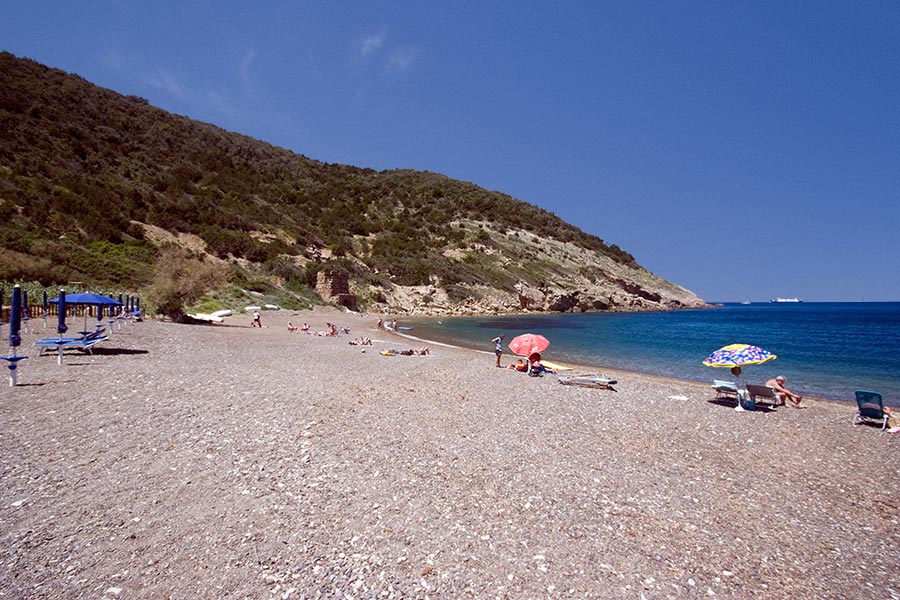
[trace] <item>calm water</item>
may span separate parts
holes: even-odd
[[[491,351],[490,339],[503,331],[509,339],[523,332],[543,333],[552,343],[545,355],[548,360],[593,365],[701,381],[730,377],[728,370],[702,366],[702,360],[713,351],[732,342],[758,345],[778,355],[777,360],[744,369],[747,382],[760,383],[780,373],[788,377],[788,387],[801,394],[851,401],[855,389],[871,389],[882,393],[887,404],[900,407],[900,302],[896,303],[869,303],[727,304],[720,309],[645,313],[593,313],[488,317],[412,318],[402,320],[416,337]]]

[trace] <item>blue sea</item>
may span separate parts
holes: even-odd
[[[870,303],[726,303],[721,308],[637,313],[598,313],[402,319],[401,325],[413,327],[408,333],[418,338],[489,351],[493,349],[490,339],[505,332],[507,341],[524,332],[540,333],[552,341],[544,356],[551,361],[617,369],[706,382],[716,378],[730,379],[729,369],[705,367],[701,362],[712,352],[730,343],[747,343],[761,347],[779,356],[776,360],[743,369],[745,381],[758,384],[781,373],[788,378],[787,387],[803,395],[854,402],[854,389],[867,389],[882,392],[886,404],[900,407],[900,302]]]

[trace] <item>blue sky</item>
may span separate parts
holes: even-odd
[[[237,2],[134,2],[111,0],[77,3],[0,1],[0,48],[76,74],[98,85],[147,98],[153,105],[279,145],[318,160],[382,169],[408,168],[438,172],[534,203],[628,251],[646,268],[713,301],[767,300],[776,296],[797,296],[808,301],[900,301],[900,2],[469,2]]]

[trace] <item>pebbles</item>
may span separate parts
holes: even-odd
[[[337,339],[291,334],[281,328],[289,314],[268,317],[270,328],[194,327],[150,322],[126,326],[98,356],[71,356],[61,368],[52,357],[34,357],[22,365],[19,388],[0,390],[0,592],[9,597],[184,597],[198,594],[239,598],[603,598],[884,597],[900,563],[897,484],[892,468],[898,437],[850,426],[851,408],[821,401],[804,411],[738,414],[710,402],[709,386],[615,372],[619,392],[573,389],[492,367],[492,356],[439,347],[433,357],[382,357],[377,351],[406,343],[372,330],[376,351],[363,354]],[[318,311],[301,315],[316,330],[328,319],[358,332],[376,321]]]

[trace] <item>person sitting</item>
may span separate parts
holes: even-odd
[[[307,323],[305,321],[300,329],[303,332],[308,333],[309,331],[309,327]]]
[[[296,332],[298,329],[297,327],[292,324],[292,322],[288,322],[287,325],[288,331],[292,333]]]
[[[781,405],[785,405],[787,399],[792,401],[795,407],[799,408],[802,398],[803,397],[792,392],[785,387],[786,379],[784,375],[778,375],[778,376],[765,382],[765,385],[772,388],[779,400]]]
[[[547,368],[542,364],[540,354],[534,353],[529,357],[528,370],[528,375],[536,377],[541,377],[548,373],[555,373],[555,371]]]
[[[330,323],[326,323],[326,330],[325,335],[328,336],[336,336],[338,332],[337,333],[337,328],[335,324],[328,322]]]

